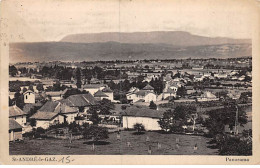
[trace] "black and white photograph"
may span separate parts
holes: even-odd
[[[246,159],[253,156],[253,112],[252,108],[253,76],[253,50],[253,24],[251,3],[228,0],[226,5],[211,0],[199,2],[163,1],[162,2],[153,0],[149,2],[131,0],[93,1],[89,0],[73,2],[69,0],[39,1],[28,0],[20,1],[14,0],[6,3],[5,13],[8,13],[8,19],[1,18],[2,27],[8,29],[9,34],[1,36],[2,40],[8,39],[8,43],[3,40],[1,45],[8,47],[7,63],[8,77],[8,92],[8,119],[8,150],[10,156],[28,155],[105,155],[173,155],[224,156],[239,156]]]

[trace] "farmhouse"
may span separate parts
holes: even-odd
[[[145,86],[142,90],[136,89],[132,89],[132,88],[129,90],[133,92],[129,92],[127,95],[126,94],[128,101],[134,102],[132,103],[139,101],[146,102],[155,101],[153,102],[157,101],[157,97],[153,90],[154,90],[154,88],[148,84],[149,85]]]
[[[75,121],[75,117],[77,116],[79,112],[78,108],[68,106],[65,104],[58,101],[49,101],[45,103],[38,111],[45,112],[50,112],[59,113],[65,116],[66,116],[66,121],[69,123],[73,123],[71,122]]]
[[[108,86],[104,84],[86,84],[88,85],[84,85],[83,88],[84,90],[89,92],[90,94],[94,95],[94,92],[95,94],[98,90],[102,90]]]
[[[109,96],[105,94],[105,93],[100,90],[98,90],[95,94],[94,92],[94,97],[99,101],[105,98],[108,99]]]
[[[15,105],[11,106],[9,108],[9,117],[10,119],[14,119],[16,122],[22,126],[24,126],[26,123],[26,119],[27,113],[26,113],[18,107]]]
[[[203,101],[212,101],[219,100],[214,94],[208,91],[204,92],[201,96],[197,97],[197,101],[200,101],[198,102]]]
[[[46,112],[38,111],[38,112],[31,116],[30,119],[34,119],[36,121],[36,125],[34,126],[39,127],[41,127],[45,129],[46,129],[52,125],[53,125],[64,123],[66,117],[63,114],[54,112]]]
[[[88,93],[84,94],[80,94],[72,95],[67,98],[60,101],[62,103],[66,104],[67,106],[74,107],[78,108],[79,112],[84,112],[86,113],[90,106],[94,105],[98,102],[97,101],[92,94]]]
[[[13,119],[9,118],[9,141],[21,140],[23,139],[22,134],[22,129],[23,127],[17,122]]]
[[[162,118],[164,111],[159,110],[155,110],[147,108],[129,107],[122,113],[123,128],[134,128],[135,123],[139,123],[143,124],[146,130],[159,130],[161,129],[159,124],[158,123],[159,119]]]

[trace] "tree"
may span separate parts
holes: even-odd
[[[164,112],[163,117],[161,119],[160,118],[158,122],[162,130],[164,130],[166,132],[170,131],[172,122],[173,122],[173,116],[174,118],[173,110],[166,110],[168,111]]]
[[[82,83],[81,78],[81,72],[80,68],[77,68],[76,73],[76,77],[77,83],[76,81],[77,88],[81,88]]]
[[[98,107],[97,105],[99,112],[99,114],[106,115],[107,115],[111,114],[110,110],[111,112],[112,108],[113,110],[115,106],[114,103],[113,104],[110,100],[106,99],[102,99],[98,104]]]
[[[44,91],[43,84],[37,84],[36,87],[37,90],[40,91]]]
[[[152,101],[150,101],[149,109],[150,108],[151,109],[155,109],[156,110],[157,109],[157,105]]]
[[[89,114],[91,114],[90,119],[91,122],[92,120],[93,124],[94,125],[98,125],[101,120],[98,115],[98,106],[90,106],[89,110],[88,111]]]
[[[167,132],[169,131],[174,132],[180,132],[183,130],[182,126],[184,126],[190,118],[191,121],[192,119],[196,113],[196,108],[193,106],[189,106],[179,105],[181,106],[177,106],[174,110],[168,110],[163,114],[163,118],[159,119],[158,123],[162,129],[163,130]]]
[[[83,131],[83,137],[86,139],[91,139],[95,142],[96,142],[102,139],[106,139],[110,137],[108,137],[108,132],[107,128],[103,127],[100,127],[96,125],[90,125],[92,126],[85,127]]]
[[[13,78],[18,72],[17,68],[13,65],[11,66],[9,66],[9,76],[10,74]]]
[[[136,123],[135,125],[134,123],[134,129],[139,133],[143,131],[145,131],[145,129],[144,125],[140,123]]]
[[[182,86],[178,88],[176,94],[179,96],[184,97],[186,95],[186,91],[185,87]]]
[[[34,91],[33,86],[34,85],[29,85],[28,91],[29,90]]]
[[[225,125],[228,125],[231,129],[235,126],[236,118],[236,114],[238,111],[238,124],[242,126],[247,123],[247,117],[245,111],[241,108],[237,106],[235,102],[231,101],[229,101],[224,104],[224,108],[222,109],[220,109],[212,110],[207,113],[209,116],[209,117],[206,121],[205,125],[209,131],[209,136],[214,137],[218,134],[224,134],[224,129]]]

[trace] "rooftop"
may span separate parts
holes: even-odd
[[[160,110],[156,110],[142,107],[128,107],[123,113],[122,111],[122,115],[125,116],[143,117],[156,118],[162,118],[165,111]]]
[[[9,117],[19,116],[26,115],[28,114],[26,113],[18,107],[15,105],[12,106],[10,106],[9,109]]]
[[[22,126],[13,119],[9,119],[9,130],[11,130],[23,128]]]

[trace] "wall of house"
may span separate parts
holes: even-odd
[[[56,101],[57,100],[61,100],[61,96],[51,96],[52,100]]]
[[[152,93],[147,94],[144,98],[145,102],[147,102],[154,101],[155,103],[156,99],[156,95]]]
[[[36,120],[36,127],[41,127],[45,129],[47,129],[50,125],[54,125],[58,123],[64,123],[64,116],[58,115],[58,116],[51,120]]]
[[[22,140],[23,139],[22,134],[22,129],[19,129],[15,130],[9,130],[9,141],[20,140]]]
[[[137,94],[129,94],[131,95],[127,95],[127,99],[129,100],[133,100],[133,102],[135,102],[139,100],[139,98],[135,95]]]
[[[22,126],[24,126],[25,125],[27,121],[26,120],[26,115],[23,115],[23,116],[9,117],[12,118],[18,123]]]
[[[109,93],[111,92],[106,92],[104,93],[108,96],[110,96],[105,98],[111,101],[115,100],[114,99],[113,94],[113,92]]]
[[[158,123],[159,119],[155,118],[143,117],[127,116],[123,116],[123,128],[134,128],[134,124],[139,123],[143,124],[145,128],[145,130],[161,130],[160,125]]]
[[[30,92],[25,94],[24,95],[24,103],[35,103],[35,94]]]
[[[90,94],[94,95],[94,93],[95,93],[99,90],[101,89],[99,88],[85,88],[84,90],[89,92]]]
[[[70,123],[74,122],[75,120],[76,115],[77,117],[77,113],[71,113],[69,114],[65,114],[67,118],[66,119],[67,122]]]

